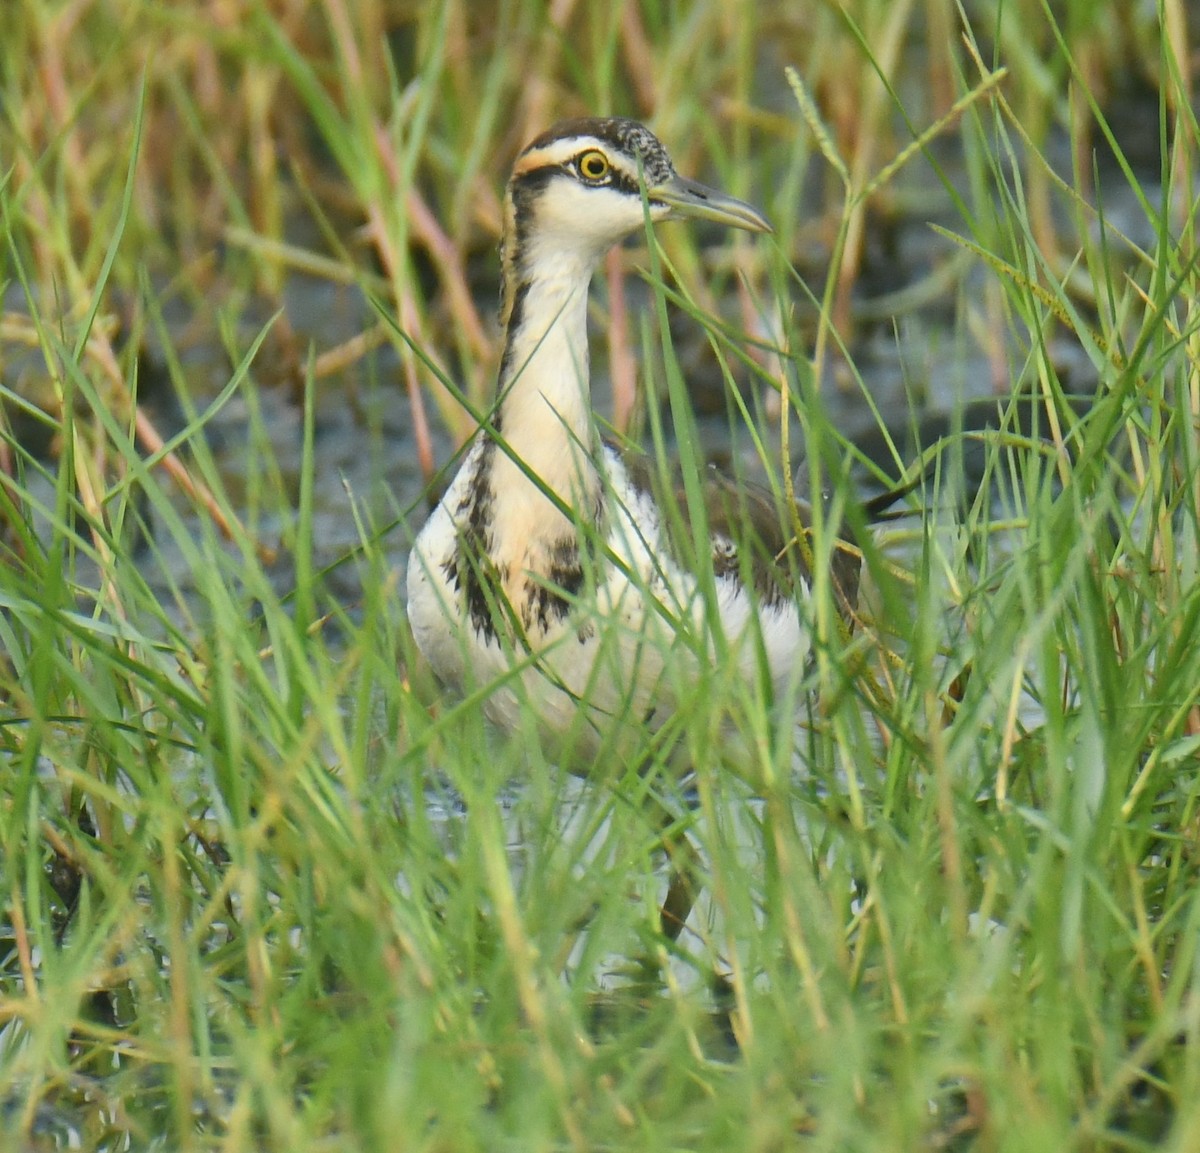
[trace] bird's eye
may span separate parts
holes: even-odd
[[[610,169],[610,162],[603,152],[596,150],[589,150],[578,158],[577,167],[580,174],[586,181],[599,182],[608,176]]]

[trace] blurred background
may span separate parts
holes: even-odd
[[[1105,308],[1080,249],[1102,194],[1106,224],[1126,240],[1106,249],[1120,271],[1154,240],[1153,203],[1166,164],[1194,164],[1191,156],[1165,153],[1159,118],[1189,86],[1200,22],[1195,2],[869,0],[850,3],[476,2],[405,3],[400,0],[184,0],[168,5],[130,0],[19,1],[5,9],[0,154],[6,188],[0,359],[7,419],[21,443],[54,455],[60,398],[30,314],[31,301],[81,359],[114,411],[134,419],[148,451],[182,425],[181,389],[201,408],[239,372],[246,379],[205,423],[226,484],[267,539],[280,533],[271,506],[295,500],[305,375],[311,372],[318,433],[318,549],[328,559],[349,545],[346,485],[390,515],[418,518],[424,489],[475,424],[438,378],[451,378],[477,407],[489,398],[498,353],[496,252],[506,171],[522,145],[561,116],[620,113],[649,122],[683,171],[759,204],[778,230],[766,245],[675,227],[660,230],[661,244],[695,306],[750,335],[763,376],[752,388],[766,422],[779,415],[770,380],[786,370],[813,378],[837,428],[888,471],[952,423],[956,409],[1020,389],[1027,344],[1015,337],[993,266],[930,226],[939,225],[994,253],[1033,246],[1036,274],[1065,282],[1082,309]],[[643,332],[645,251],[638,244],[611,259],[595,297],[597,407],[620,428],[636,425],[655,342]],[[715,457],[730,454],[725,379],[702,326],[674,308],[671,328]],[[1065,382],[1086,394],[1096,375],[1077,338],[1060,330],[1046,333]],[[1029,235],[1010,236],[995,178],[1021,189]],[[1162,84],[1165,68],[1180,69],[1182,87]]]

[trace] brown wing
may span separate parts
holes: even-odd
[[[748,567],[757,593],[766,605],[795,597],[795,579],[809,580],[811,575],[805,559],[811,550],[800,547],[795,531],[796,520],[807,533],[812,524],[811,507],[802,501],[796,504],[796,518],[786,515],[785,505],[768,487],[751,482],[737,481],[710,465],[702,479],[702,492],[710,534],[713,542],[712,560],[715,574],[744,576]],[[662,481],[650,458],[638,451],[616,446],[636,488],[649,493],[662,508],[669,501],[682,511],[686,510],[686,496],[681,474],[677,469],[669,479],[668,491],[664,494]],[[861,555],[851,539],[837,541],[832,557],[833,579],[842,615],[849,619],[857,604]],[[664,513],[663,521],[676,559],[685,564],[693,551],[691,538],[680,517]]]

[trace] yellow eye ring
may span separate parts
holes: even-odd
[[[579,156],[576,167],[579,173],[586,181],[597,182],[604,180],[609,174],[611,166],[607,156],[599,150],[593,149],[585,152]]]

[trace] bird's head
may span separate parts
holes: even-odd
[[[652,222],[692,217],[754,232],[771,232],[771,226],[759,212],[744,202],[679,175],[660,141],[644,125],[622,118],[590,118],[562,121],[530,143],[515,162],[508,190],[508,244],[515,240],[525,251],[525,260],[553,252],[563,259],[570,252],[591,265],[616,243],[643,228],[647,210]]]

